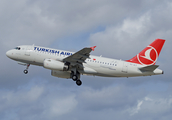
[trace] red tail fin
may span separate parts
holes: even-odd
[[[138,54],[136,56],[129,60],[126,61],[129,62],[130,62],[138,64],[147,65],[154,65],[156,62],[159,55],[164,44],[165,40],[161,39],[156,39],[155,41],[148,46]]]

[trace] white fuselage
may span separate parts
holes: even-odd
[[[83,63],[84,69],[79,71],[82,74],[97,76],[112,77],[126,77],[143,76],[147,76],[161,74],[163,73],[163,71],[159,69],[155,69],[154,71],[150,72],[143,72],[138,69],[145,66],[142,65],[133,63],[120,60],[112,59],[103,57],[95,56],[90,55],[90,58],[85,60],[85,63]],[[27,63],[30,64],[34,65],[43,66],[43,64],[44,60],[48,58],[53,59],[60,61],[61,61],[65,58],[75,53],[72,52],[61,50],[36,46],[23,45],[18,47],[20,47],[20,50],[16,49],[9,50],[6,54],[8,57],[19,62]]]

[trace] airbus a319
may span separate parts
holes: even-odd
[[[6,52],[7,57],[18,62],[19,64],[27,66],[23,73],[27,74],[29,66],[32,65],[42,66],[47,69],[51,69],[51,75],[57,77],[62,78],[73,79],[79,87],[83,83],[80,79],[81,75],[89,75],[107,77],[126,77],[147,76],[163,74],[162,70],[158,69],[159,66],[155,64],[157,60],[165,41],[165,40],[161,39],[157,39],[153,42],[134,57],[132,59],[123,61],[121,60],[114,59],[97,56],[90,55],[91,51],[95,51],[94,50],[96,46],[92,47],[84,48],[81,50],[77,52],[73,52],[55,49],[38,46],[32,45],[24,45],[18,46],[13,49]]]

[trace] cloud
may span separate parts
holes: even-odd
[[[142,116],[141,120],[142,119],[168,119],[172,116],[170,115],[166,115],[167,111],[171,111],[171,97],[160,98],[156,98],[156,97],[153,99],[145,97],[146,98],[138,102],[137,106],[131,110],[132,109],[128,109],[131,114],[129,115],[134,116],[132,117],[136,119]],[[146,117],[145,115],[146,113]],[[158,118],[157,116],[158,114]]]
[[[131,116],[137,113],[138,113],[139,109],[140,111],[140,106],[142,105],[143,101],[139,101],[136,108],[132,110],[131,115],[130,113]]]
[[[128,55],[128,54],[126,55],[126,51],[130,50],[130,53],[128,52],[129,54],[132,53],[137,49],[139,48],[139,44],[143,43],[142,39],[146,41],[146,38],[143,37],[148,33],[148,28],[150,25],[150,17],[149,13],[147,13],[137,19],[135,19],[133,20],[128,18],[124,20],[122,24],[118,26],[108,27],[107,27],[105,31],[99,32],[91,35],[90,40],[92,42],[98,46],[99,46],[98,50],[103,53],[110,53],[111,51],[120,51],[120,55],[118,52],[117,54],[121,56],[129,56]],[[130,44],[128,43],[134,43],[131,47],[129,46]],[[107,47],[107,49],[100,49],[104,47]],[[115,53],[117,52],[113,52]],[[111,55],[112,57],[112,54]]]
[[[15,115],[15,119],[35,119],[41,119],[39,118],[46,119],[51,118],[51,119],[55,118],[59,116],[63,116],[63,115],[68,113],[76,107],[77,103],[77,101],[75,99],[75,95],[73,94],[68,94],[71,92],[62,92],[67,94],[63,95],[59,92],[55,92],[53,86],[45,86],[43,83],[42,86],[39,82],[39,84],[35,83],[36,82],[35,80],[34,84],[29,87],[28,85],[24,86],[21,87],[16,90],[1,90],[0,93],[0,101],[1,107],[0,107],[1,119],[6,119],[7,117],[8,116]],[[61,88],[64,90],[60,90],[61,92],[66,89]]]
[[[11,117],[14,119],[27,119],[25,120],[34,119],[49,119],[53,120],[58,118],[61,119],[65,119],[69,118],[73,120],[76,119],[98,119],[102,120],[107,117],[109,120],[113,120],[114,117],[124,119],[156,119],[154,118],[163,119],[161,118],[170,119],[172,114],[168,111],[171,111],[172,98],[169,95],[170,91],[161,92],[160,93],[155,91],[153,94],[148,91],[143,89],[139,89],[140,86],[135,87],[131,86],[126,86],[121,83],[117,85],[115,83],[110,86],[99,89],[95,89],[87,86],[82,86],[82,88],[78,88],[75,86],[71,87],[50,83],[46,79],[47,85],[40,82],[37,82],[37,78],[33,81],[29,82],[29,84],[24,85],[19,88],[15,90],[0,90],[0,105],[1,103],[0,112],[0,119],[4,120]]]
[[[108,1],[108,2],[104,0],[84,1],[73,0],[72,2],[64,0],[65,1],[57,1],[53,0],[47,1],[43,0],[43,1],[38,0],[36,1],[18,0],[14,3],[11,1],[6,1],[2,0],[0,12],[1,16],[3,16],[0,21],[1,25],[1,31],[2,35],[1,38],[3,45],[10,47],[14,47],[11,45],[19,45],[16,43],[25,44],[34,44],[32,43],[43,45],[48,45],[52,43],[52,41],[59,41],[60,37],[69,36],[75,34],[82,34],[80,33],[91,31],[95,29],[100,26],[105,26],[113,24],[118,22],[125,17],[132,15],[136,13],[146,6],[147,6],[147,2],[137,1],[133,0],[129,2],[126,0],[122,1],[112,0]],[[150,4],[153,3],[149,1]],[[12,3],[14,4],[7,4]]]
[[[170,14],[171,8],[171,3],[167,2],[168,3],[164,2],[159,8],[160,5],[154,7],[144,12],[138,16],[132,17],[134,18],[128,17],[124,18],[121,22],[121,23],[109,26],[107,26],[105,30],[95,33],[90,36],[90,42],[93,44],[98,46],[97,48],[99,52],[99,54],[105,54],[109,57],[117,56],[117,58],[128,59],[134,56],[153,41],[157,38],[159,38],[166,39],[168,43],[172,42],[168,40],[170,40],[171,36],[170,37],[171,31],[171,27],[170,20],[171,22],[171,17],[166,14]],[[114,51],[114,53],[112,54],[106,54],[111,52]],[[115,51],[120,51],[120,55],[118,52]],[[107,48],[105,49],[101,49],[105,47]],[[126,58],[123,57],[125,56]]]

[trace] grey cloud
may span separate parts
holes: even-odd
[[[35,85],[35,84],[28,88],[27,88],[23,86],[23,87],[16,90],[17,91],[11,90],[1,90],[0,95],[1,96],[0,99],[1,109],[0,107],[1,115],[1,119],[7,119],[6,113],[7,114],[8,112],[9,116],[15,114],[14,118],[17,119],[41,119],[46,119],[50,118],[51,119],[56,118],[59,116],[61,116],[68,113],[69,111],[70,113],[72,109],[76,107],[77,103],[77,101],[75,99],[75,95],[73,94],[68,94],[71,92],[64,91],[66,89],[61,88],[62,90],[57,90],[61,92],[53,91],[57,88],[48,88],[54,86],[49,86],[45,87],[45,86],[40,84]],[[61,94],[62,91],[63,91],[64,94],[65,95]]]
[[[159,119],[163,118],[168,119],[171,117],[171,113],[167,111],[171,111],[172,97],[168,96],[169,92],[165,94],[156,92],[154,94],[150,94],[150,92],[143,89],[137,90],[137,87],[125,86],[121,84],[116,85],[114,84],[108,87],[100,89],[94,89],[86,86],[81,88],[71,87],[67,87],[55,84],[43,84],[37,83],[35,79],[32,85],[27,84],[21,87],[16,90],[0,90],[0,102],[1,106],[0,109],[1,113],[0,118],[3,120],[7,119],[7,113],[9,117],[13,115],[13,119],[26,119],[24,120],[33,119],[49,119],[53,120],[58,118],[59,119],[85,119],[83,120],[90,119],[102,119],[107,118],[111,120],[115,117],[119,119],[155,119],[155,118]]]
[[[86,1],[80,1],[76,0],[72,1],[57,1],[53,0],[47,1],[39,1],[41,0],[33,1],[24,1],[18,0],[14,3],[9,5],[6,1],[0,4],[7,7],[1,7],[1,16],[3,16],[1,20],[2,27],[1,31],[4,35],[0,38],[11,44],[16,45],[16,41],[22,44],[30,44],[34,43],[44,45],[50,44],[54,40],[56,40],[61,37],[66,35],[70,35],[78,32],[82,32],[94,29],[99,26],[109,25],[120,20],[124,17],[128,16],[139,11],[146,6],[145,2],[135,1],[134,0],[130,1],[119,1],[115,0],[115,1],[110,0],[105,2],[104,0]],[[12,47],[5,43],[2,44]],[[137,6],[137,8],[133,8],[133,6]]]
[[[96,48],[103,53],[107,53],[111,51],[110,48],[114,51],[120,50],[120,54],[119,55],[117,51],[117,57],[120,55],[129,57],[129,54],[132,58],[131,53],[134,53],[133,55],[137,54],[137,53],[149,44],[155,39],[157,38],[170,39],[171,29],[170,30],[171,22],[171,17],[166,14],[170,14],[171,8],[169,2],[164,2],[161,7],[159,7],[160,5],[154,7],[148,10],[139,16],[138,17],[130,18],[128,17],[124,19],[123,20],[121,24],[108,27],[107,27],[105,31],[99,32],[91,35],[90,40],[93,44],[96,44],[102,48],[104,46],[109,46],[107,50],[101,51],[103,50]],[[130,50],[131,52],[126,55],[126,51],[127,51]],[[136,48],[134,49],[131,48]],[[116,53],[115,51],[114,54]]]
[[[150,14],[149,13],[145,13],[145,14],[138,18],[133,20],[133,19],[128,18],[124,20],[122,24],[118,26],[108,27],[107,28],[105,31],[99,32],[91,35],[90,40],[91,41],[95,44],[98,44],[102,49],[102,46],[109,46],[108,49],[100,52],[105,53],[109,53],[110,51],[118,51],[117,54],[122,56],[128,56],[129,52],[125,55],[128,48],[131,52],[132,53],[142,46],[143,46],[144,47],[142,49],[148,45],[148,44],[143,45],[143,43],[147,43],[149,42],[145,42],[149,40],[150,43],[150,41],[148,37],[147,40],[145,35],[149,32],[149,28],[151,24],[150,18]],[[155,38],[152,40],[151,40],[152,42]],[[98,50],[100,50],[99,48]],[[139,50],[138,52],[140,52]],[[115,53],[117,52],[113,52]],[[132,49],[133,48],[135,49]],[[119,53],[120,51],[120,54]]]
[[[138,94],[139,93],[133,93],[133,91],[129,88],[125,88],[127,87],[119,84],[116,84],[118,85],[108,87],[106,88],[102,88],[97,90],[88,88],[88,89],[80,93],[80,97],[83,98],[79,100],[81,104],[86,105],[84,104],[88,105],[89,103],[89,106],[84,106],[84,108],[89,110],[96,111],[108,109],[112,109],[116,111],[117,110],[125,109],[126,107],[133,106],[137,100],[132,96],[137,96],[139,99]],[[144,95],[144,92],[143,94],[141,90],[140,92],[140,96],[143,95]]]

